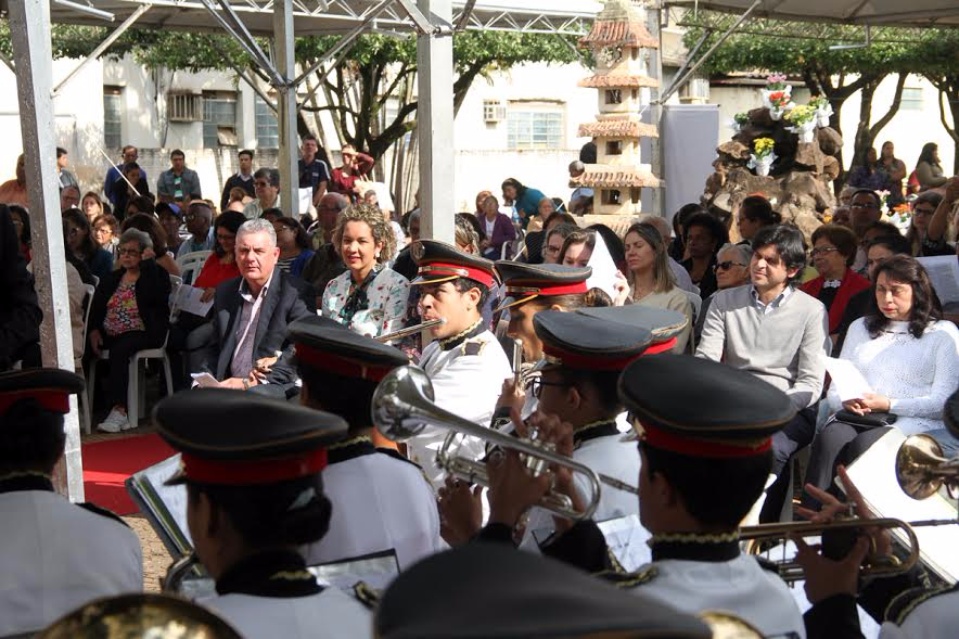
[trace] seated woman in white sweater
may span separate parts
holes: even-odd
[[[907,435],[944,429],[942,414],[945,401],[959,386],[959,331],[953,323],[942,320],[940,307],[926,272],[915,259],[905,256],[894,256],[878,267],[875,274],[874,305],[871,312],[851,325],[839,358],[851,361],[862,374],[873,390],[859,398],[840,402],[835,385],[830,388],[828,398],[832,419],[814,439],[806,481],[824,489],[831,484],[836,463],[849,463],[886,432],[889,428],[851,423],[837,418],[836,413],[841,410],[862,417],[887,412],[898,416],[893,426]]]

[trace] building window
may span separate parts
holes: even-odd
[[[236,146],[236,114],[237,108],[236,93],[230,92],[204,92],[203,97],[203,140],[204,148],[216,148],[220,146]]]
[[[606,104],[622,104],[622,94],[621,90],[617,89],[610,89],[605,91]]]
[[[507,115],[507,142],[509,150],[558,150],[564,148],[564,106],[559,104],[512,103],[509,108]]]
[[[104,87],[104,93],[103,97],[104,105],[104,144],[107,149],[119,149],[122,145],[122,119],[121,115],[122,99],[122,88],[118,87]]]
[[[192,122],[200,120],[202,115],[202,95],[180,91],[167,91],[166,98],[167,116],[170,122]]]
[[[606,154],[611,156],[616,155],[621,155],[623,152],[623,142],[620,140],[612,140],[606,142]]]
[[[263,99],[255,95],[255,127],[257,144],[258,148],[279,148],[279,133],[277,115]]]
[[[901,100],[900,108],[904,110],[918,111],[923,109],[923,90],[921,87],[907,88],[909,87],[903,89]]]

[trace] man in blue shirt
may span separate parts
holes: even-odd
[[[188,201],[192,199],[201,199],[202,195],[199,177],[197,173],[185,166],[185,153],[179,149],[175,149],[170,153],[171,169],[160,174],[157,183],[157,195],[159,201],[168,203]]]
[[[331,180],[329,168],[326,162],[317,157],[319,152],[319,144],[316,137],[310,133],[302,137],[301,150],[301,158],[298,163],[299,188],[313,188],[313,206],[318,208],[320,200],[327,191],[327,186]]]

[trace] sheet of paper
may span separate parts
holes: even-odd
[[[300,215],[310,213],[313,205],[313,191],[311,187],[298,189],[298,211]]]
[[[868,506],[877,517],[891,517],[907,522],[926,520],[957,520],[957,509],[938,493],[923,501],[914,500],[902,491],[895,476],[895,461],[897,453],[905,437],[900,431],[893,429],[875,443],[847,469],[848,475],[865,499]],[[950,584],[954,584],[959,576],[959,553],[954,552],[959,545],[959,525],[914,527],[918,539],[921,560],[934,572]],[[891,533],[903,543],[906,538],[905,533],[898,528]]]
[[[651,549],[647,542],[651,537],[650,533],[641,525],[638,515],[633,514],[626,517],[609,520],[597,524],[605,538],[609,549],[624,569],[628,572],[633,572],[651,561]]]
[[[836,389],[841,401],[863,398],[864,394],[874,392],[871,386],[854,364],[848,360],[828,357],[826,361],[826,368]]]
[[[934,288],[942,304],[959,302],[959,260],[954,256],[920,257],[916,259],[925,268],[928,273]]]
[[[378,553],[309,567],[310,571],[315,575],[321,584],[336,587],[348,592],[360,581],[374,589],[379,590],[385,589],[399,575],[399,565],[394,549]]]
[[[190,313],[204,318],[212,307],[214,302],[213,298],[205,302],[201,300],[204,289],[184,284],[179,286],[175,294],[174,302],[177,308],[181,311]]]
[[[204,388],[215,388],[220,387],[220,383],[211,375],[206,372],[201,373],[195,373],[191,374],[192,379],[196,382],[199,387]]]

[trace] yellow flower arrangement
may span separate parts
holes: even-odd
[[[757,158],[763,158],[769,156],[773,151],[775,145],[775,141],[772,138],[766,137],[755,139],[754,142],[754,152]]]
[[[784,116],[786,120],[796,125],[802,125],[813,121],[816,117],[816,109],[809,105],[800,105],[795,107]]]

